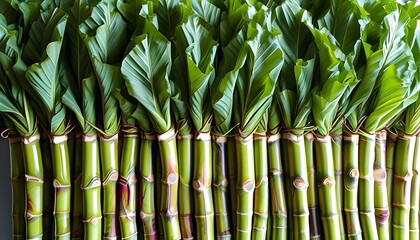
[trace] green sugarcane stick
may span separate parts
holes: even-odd
[[[100,136],[100,156],[102,176],[103,195],[103,207],[102,211],[103,217],[103,239],[114,239],[119,236],[119,230],[117,206],[117,184],[119,176],[118,163],[118,134],[108,137]]]
[[[232,236],[235,240],[235,236],[237,225],[237,221],[236,217],[237,205],[236,197],[237,191],[236,187],[237,175],[236,154],[235,138],[232,136],[228,136],[227,139],[227,154],[228,158],[227,162],[228,166],[228,173],[229,189],[230,195],[229,193],[230,205],[230,214],[232,221]]]
[[[232,239],[231,228],[231,220],[229,214],[229,206],[228,197],[229,197],[227,192],[229,187],[228,182],[228,176],[227,157],[228,159],[227,150],[227,137],[213,135],[213,145],[212,149],[213,153],[212,157],[213,159],[213,164],[212,168],[213,172],[213,187],[214,205],[215,211],[216,233],[216,239]]]
[[[254,195],[254,215],[252,233],[252,239],[256,240],[261,239],[266,239],[267,237],[268,220],[269,212],[269,196],[268,173],[268,168],[267,145],[267,138],[265,133],[254,133],[253,139],[254,141],[254,152],[255,174],[255,179],[256,183]]]
[[[394,177],[394,185],[392,202],[393,214],[392,222],[393,230],[393,239],[409,239],[409,210],[410,204],[411,184],[413,160],[416,140],[415,136],[406,135],[401,131],[399,131],[396,143],[395,155],[394,172],[393,179]]]
[[[310,235],[309,214],[307,190],[309,184],[308,180],[306,156],[305,151],[305,144],[303,135],[296,135],[291,132],[288,132],[284,134],[287,146],[288,158],[290,172],[290,176],[292,191],[292,211],[294,239],[309,239]]]
[[[375,212],[376,222],[378,233],[378,238],[386,240],[390,238],[389,231],[389,225],[388,221],[389,215],[389,208],[387,196],[386,181],[387,176],[386,173],[386,138],[387,134],[385,130],[382,130],[376,133],[375,156],[374,168],[373,173],[375,182],[374,183],[374,190]]]
[[[25,213],[26,223],[26,239],[37,239],[41,240],[43,237],[43,196],[44,174],[40,142],[40,134],[36,134],[32,136],[22,138],[23,145],[24,165],[25,169],[26,203]]]
[[[346,128],[343,134],[343,151],[344,191],[344,207],[346,223],[346,234],[349,240],[362,240],[362,231],[359,218],[358,201],[359,166],[358,160],[359,148],[359,134],[352,132]]]
[[[331,138],[330,136],[316,136],[314,140],[315,159],[316,165],[317,182],[319,195],[320,210],[324,233],[324,238],[332,240],[340,239],[341,237],[339,222],[339,216],[336,196],[334,163],[333,156]]]
[[[155,145],[156,136],[151,134],[145,134],[141,137],[139,158],[140,194],[141,203],[140,208],[140,214],[142,225],[144,239],[151,240],[158,239],[158,234],[156,224],[157,218],[156,220],[155,201],[156,201],[155,194],[155,182],[154,171],[156,167],[156,159],[153,155],[155,149],[154,145]]]
[[[292,185],[290,177],[290,168],[289,161],[286,160],[290,158],[288,157],[287,140],[287,136],[284,132],[281,134],[280,145],[283,162],[284,176],[285,188],[286,200],[287,216],[288,216],[287,220],[287,224],[288,228],[293,229],[294,229],[293,212],[293,208],[292,189],[291,185]],[[287,231],[287,238],[289,239],[293,239],[294,231]]]
[[[81,185],[83,200],[83,212],[84,234],[84,239],[102,239],[102,230],[101,189],[101,174],[100,169],[99,146],[97,135],[82,135],[82,172]]]
[[[267,142],[267,151],[269,167],[270,171],[269,178],[270,196],[271,204],[272,228],[271,239],[287,239],[287,216],[285,187],[284,174],[282,164],[282,156],[280,146],[280,134],[276,134],[268,137]]]
[[[343,209],[343,184],[342,175],[343,171],[342,154],[342,127],[339,127],[337,130],[330,134],[332,141],[332,145],[334,164],[335,175],[336,185],[336,195],[337,203],[339,211],[339,223],[341,235],[341,239],[346,239],[344,218]]]
[[[175,134],[175,130],[170,130],[167,132],[157,136],[158,140],[162,170],[162,176],[161,180],[162,184],[161,188],[160,213],[163,227],[164,239],[171,240],[181,239],[181,236],[178,213],[178,189],[179,181],[178,164]]]
[[[25,213],[25,172],[23,156],[21,137],[13,135],[8,137],[9,143],[10,156],[11,168],[11,179],[12,201],[12,210],[11,214],[12,218],[12,236],[14,240],[20,240],[26,239],[25,218],[24,219]]]
[[[71,235],[71,223],[70,219],[71,205],[71,186],[70,163],[67,142],[68,138],[67,135],[62,135],[60,136],[51,136],[51,144],[53,169],[53,173],[54,177],[53,184],[55,191],[54,220],[54,239],[70,239]]]
[[[237,189],[237,209],[236,213],[237,223],[235,239],[251,239],[253,213],[255,181],[254,153],[253,148],[253,140],[252,135],[245,137],[245,138],[239,135],[235,138],[236,142],[237,166],[238,171],[237,176],[237,181],[236,185]]]
[[[314,138],[313,133],[308,133],[304,135],[305,139],[305,150],[307,165],[308,182],[309,184],[307,192],[308,200],[309,217],[310,235],[310,239],[322,239],[322,232],[319,208],[318,194],[318,190],[316,182],[316,171],[314,157],[314,153],[313,144]]]
[[[387,188],[387,197],[388,203],[392,203],[392,199],[393,185],[394,184],[393,179],[394,158],[395,154],[395,145],[397,136],[398,135],[390,131],[387,131],[386,153],[386,164],[387,178],[386,182]],[[389,210],[389,216],[388,227],[390,234],[391,237],[392,235],[392,207],[390,207]]]
[[[81,187],[82,173],[82,157],[83,159],[82,150],[83,145],[82,140],[82,134],[76,133],[74,140],[74,158],[70,157],[70,163],[74,162],[72,178],[73,177],[72,191],[73,195],[72,202],[72,224],[71,228],[72,232],[71,235],[72,239],[83,239],[83,196]],[[70,147],[69,145],[69,153],[70,151]]]
[[[157,154],[152,157],[155,159],[156,163],[156,169],[155,167],[154,171],[156,174],[156,179],[158,179],[158,180],[155,185],[156,198],[155,199],[155,206],[159,206],[160,209],[160,207],[162,199],[162,188],[163,184],[162,179],[162,163],[160,154],[160,150],[158,155]],[[156,239],[163,239],[164,237],[164,233],[163,218],[161,214],[158,214],[157,217],[158,218],[157,231],[158,238]],[[155,152],[158,149],[154,149]],[[159,145],[158,142],[157,145]]]
[[[119,214],[119,220],[121,232],[121,239],[137,239],[138,233],[137,229],[136,214],[137,184],[137,176],[135,171],[138,157],[139,141],[139,137],[137,132],[124,132],[123,135],[120,169],[119,184],[119,192],[120,196],[119,201],[119,205],[120,209]]]
[[[42,158],[44,171],[44,176],[43,199],[43,239],[53,239],[53,231],[54,218],[53,214],[54,206],[54,198],[53,175],[52,155],[51,147],[49,138],[46,133],[42,132],[40,141]]]
[[[360,171],[359,180],[359,212],[362,229],[363,238],[377,240],[378,238],[378,234],[376,225],[374,203],[374,177],[373,173],[375,156],[375,135],[361,132],[359,140],[359,173]]]
[[[420,178],[419,174],[420,168],[420,134],[416,134],[416,141],[413,159],[413,174],[411,186],[411,196],[410,205],[411,203],[410,212],[410,221],[409,219],[410,227],[410,240],[418,240],[420,237],[419,220],[418,216],[419,216],[420,191]]]
[[[214,223],[214,206],[212,190],[212,161],[211,138],[210,133],[199,132],[194,139],[194,178],[193,182],[195,205],[195,215],[197,234],[197,239],[214,239],[215,228]]]
[[[193,220],[194,208],[194,203],[192,183],[193,173],[193,153],[192,134],[184,135],[183,136],[179,135],[177,137],[178,157],[179,161],[179,173],[180,177],[179,194],[179,199],[180,203],[179,207],[179,211],[181,234],[183,239],[190,239],[194,237],[194,224]]]

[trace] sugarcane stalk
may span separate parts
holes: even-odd
[[[44,173],[40,143],[40,135],[37,134],[32,136],[22,138],[23,146],[24,163],[25,171],[26,202],[25,214],[26,222],[26,239],[43,239],[43,197]]]
[[[235,137],[236,143],[237,165],[238,172],[237,173],[237,181],[236,185],[237,189],[237,212],[236,210],[237,225],[235,239],[250,239],[252,231],[253,205],[254,201],[255,177],[254,157],[253,146],[253,140],[252,135],[245,137],[238,135]]]
[[[228,136],[227,139],[227,152],[228,176],[229,187],[230,211],[230,217],[232,220],[232,224],[231,228],[234,230],[231,233],[233,238],[235,239],[237,224],[236,214],[237,208],[236,196],[237,192],[236,186],[237,176],[236,154],[235,137],[233,136]]]
[[[344,208],[346,223],[346,234],[349,240],[362,240],[362,231],[359,218],[358,201],[359,166],[358,160],[359,148],[359,134],[352,132],[346,127],[343,134],[343,151],[344,191]]]
[[[53,169],[53,173],[54,177],[53,184],[55,190],[55,194],[54,217],[54,239],[70,239],[71,235],[71,223],[70,219],[71,203],[71,184],[70,165],[68,149],[67,142],[68,138],[67,135],[62,135],[60,136],[50,136],[51,144]]]
[[[273,220],[271,213],[272,213],[271,208],[271,201],[269,197],[268,211],[269,215],[268,213],[267,226],[267,230],[266,239],[272,239],[272,231],[273,233],[272,228],[273,230],[272,225],[272,218]],[[267,158],[267,163],[268,161],[268,157]],[[266,155],[268,156],[268,154]]]
[[[332,145],[334,164],[336,187],[336,196],[339,213],[339,222],[341,237],[341,239],[346,239],[343,209],[343,184],[342,175],[343,171],[342,154],[342,127],[337,127],[339,129],[330,134],[332,141]]]
[[[304,135],[305,139],[305,150],[307,165],[308,182],[309,184],[307,192],[308,200],[309,217],[310,235],[310,239],[322,239],[322,231],[320,217],[318,195],[318,190],[316,182],[316,171],[314,157],[314,153],[313,144],[314,138],[313,133],[308,133]]]
[[[81,185],[83,200],[83,212],[84,234],[84,239],[102,239],[102,232],[101,189],[101,174],[100,170],[99,145],[97,135],[82,135],[82,172]]]
[[[281,135],[280,144],[281,151],[283,162],[282,161],[284,173],[285,193],[286,198],[287,220],[287,227],[294,230],[293,212],[292,193],[292,189],[291,185],[292,185],[290,177],[290,168],[289,161],[286,160],[290,158],[288,157],[287,140],[287,136],[285,132],[284,131]],[[293,239],[294,235],[294,231],[287,231],[287,239]]]
[[[178,184],[179,180],[178,169],[178,160],[177,158],[175,133],[174,129],[157,136],[158,140],[162,170],[162,176],[161,180],[162,184],[161,188],[160,213],[162,220],[164,239],[171,240],[181,239],[179,220],[178,215]]]
[[[215,230],[214,223],[214,206],[212,190],[212,162],[211,137],[209,132],[206,133],[198,132],[194,140],[194,178],[193,182],[195,206],[195,215],[197,234],[197,239],[214,239],[214,234]]]
[[[25,218],[24,219],[25,207],[25,172],[23,156],[22,145],[21,137],[13,135],[8,138],[9,142],[9,146],[11,167],[11,179],[12,201],[12,210],[11,214],[12,218],[12,236],[14,240],[26,239]]]
[[[119,235],[119,230],[117,206],[117,184],[119,176],[118,163],[118,134],[109,137],[101,136],[100,139],[100,154],[101,168],[103,179],[102,178],[103,194],[103,208],[102,212],[103,216],[103,239],[116,239]]]
[[[156,160],[153,156],[155,142],[156,136],[152,134],[144,134],[141,138],[139,154],[140,192],[141,205],[140,206],[140,214],[142,225],[144,239],[153,240],[158,239],[158,234],[156,224],[157,218],[156,220],[155,202],[156,200],[154,195],[155,191],[154,172]]]
[[[386,130],[382,130],[376,133],[375,156],[374,168],[373,173],[375,182],[374,183],[374,190],[375,212],[376,222],[378,233],[378,238],[386,240],[390,238],[389,231],[389,225],[388,221],[389,215],[389,208],[387,196],[386,181],[387,176],[386,173],[386,137],[387,135]]]
[[[120,191],[119,190],[120,195],[119,204],[120,208],[119,215],[119,219],[122,239],[137,239],[138,234],[137,230],[136,213],[137,183],[137,176],[135,171],[138,157],[139,141],[139,137],[137,132],[124,132],[123,136],[121,156],[119,183]]]
[[[387,190],[387,197],[388,203],[392,203],[392,199],[393,185],[394,184],[393,179],[394,158],[395,154],[395,145],[397,136],[398,135],[388,130],[387,132],[386,151],[386,166],[387,176],[388,176],[386,180]],[[392,235],[392,205],[389,209],[389,216],[388,227],[390,234],[391,237]]]
[[[269,178],[270,195],[271,203],[272,226],[272,230],[271,239],[287,239],[287,216],[285,186],[284,175],[282,163],[282,156],[280,146],[280,134],[276,134],[268,137],[267,142],[267,151],[269,167],[270,171]]]
[[[153,156],[156,160],[156,167],[153,172],[156,172],[156,179],[160,180],[156,182],[155,187],[156,196],[155,201],[155,206],[159,206],[159,209],[162,199],[162,190],[163,182],[161,181],[162,177],[162,163],[160,153],[160,150],[159,153]],[[164,233],[163,218],[161,214],[159,214],[156,216],[158,220],[157,229],[158,239],[163,239],[164,237]],[[158,141],[156,145],[159,145]],[[155,151],[158,149],[154,149]]]
[[[420,189],[420,178],[419,174],[420,168],[420,134],[416,134],[416,140],[413,161],[413,174],[411,186],[411,196],[410,205],[411,203],[410,212],[410,219],[409,221],[410,225],[410,240],[417,240],[420,238],[419,219],[418,217],[419,215]]]
[[[228,194],[227,192],[229,187],[228,182],[228,176],[227,157],[228,159],[227,150],[227,137],[213,135],[213,145],[212,149],[213,153],[212,157],[213,159],[213,187],[214,205],[215,211],[216,233],[216,239],[232,239],[231,228],[231,220],[229,214],[229,209]]]
[[[256,240],[261,239],[267,239],[267,230],[269,211],[269,196],[268,173],[268,168],[267,145],[267,138],[265,133],[254,133],[253,139],[254,141],[254,152],[255,174],[255,180],[256,182],[254,196],[254,215],[252,233],[252,239]]]
[[[316,136],[315,134],[314,144],[316,168],[317,180],[318,189],[319,193],[320,213],[322,221],[325,239],[340,239],[341,236],[339,222],[339,217],[336,196],[334,163],[331,140],[331,136]]]
[[[366,133],[360,132],[359,145],[359,173],[360,171],[359,180],[359,212],[362,229],[363,238],[377,240],[378,236],[375,217],[374,198],[373,194],[374,192],[374,175],[373,175],[375,155],[375,135]]]
[[[284,135],[287,145],[288,159],[290,171],[290,178],[292,186],[292,211],[294,239],[310,239],[309,214],[307,192],[308,184],[307,164],[306,159],[304,138],[303,135],[296,135],[291,132],[286,132]]]
[[[54,218],[53,214],[54,206],[54,195],[53,176],[52,153],[51,149],[50,140],[46,133],[42,132],[40,141],[42,158],[44,171],[44,176],[43,199],[43,239],[52,239],[53,235],[53,228]]]
[[[394,169],[394,185],[392,202],[393,214],[392,222],[393,230],[393,239],[409,239],[409,210],[410,204],[411,184],[413,160],[416,139],[415,136],[407,135],[400,131],[399,131],[396,143]]]
[[[72,190],[73,195],[72,202],[72,224],[71,228],[72,232],[71,235],[72,239],[83,239],[83,197],[81,185],[82,175],[82,157],[83,159],[82,148],[83,145],[82,140],[82,134],[77,133],[74,138],[74,144],[73,148],[74,154],[74,158],[69,157],[71,159],[70,163],[73,162],[73,172],[72,176],[74,180],[73,179]],[[69,146],[69,153],[71,151],[70,144]]]

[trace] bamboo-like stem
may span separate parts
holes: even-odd
[[[26,199],[25,218],[26,216],[26,239],[37,239],[41,240],[43,237],[43,196],[44,174],[43,164],[42,160],[40,142],[39,143],[40,138],[39,134],[32,136],[23,138],[23,149],[25,173]]]
[[[333,152],[334,166],[336,185],[335,184],[336,190],[336,196],[337,204],[339,212],[339,222],[341,237],[341,239],[346,240],[344,217],[343,210],[343,184],[342,175],[343,171],[342,148],[342,126],[338,130],[330,134],[332,141],[332,148]]]
[[[309,186],[307,191],[308,201],[309,217],[310,235],[310,239],[322,239],[322,231],[320,217],[318,195],[318,191],[316,177],[316,170],[314,158],[314,153],[313,144],[314,138],[313,133],[308,133],[304,135],[305,139],[305,148],[306,160],[308,179]]]
[[[283,168],[282,163],[282,157],[280,149],[280,134],[274,134],[276,135],[269,136],[267,140],[267,148],[269,168],[270,169],[269,178],[270,195],[271,203],[272,227],[272,233],[270,239],[287,239],[287,215],[286,202],[285,185]]]
[[[158,181],[156,181],[155,188],[156,197],[155,198],[155,206],[159,206],[160,209],[160,207],[162,199],[162,189],[163,185],[162,178],[162,162],[160,152],[156,147],[156,145],[160,145],[156,139],[156,143],[157,144],[153,143],[153,150],[158,152],[160,154],[156,154],[152,156],[155,162],[156,162],[154,171],[156,174],[156,179],[158,179]],[[157,214],[156,216],[158,221],[157,228],[158,239],[163,239],[164,237],[164,233],[163,218],[161,214]]]
[[[118,208],[117,193],[117,186],[119,175],[118,152],[118,134],[108,137],[100,136],[100,156],[102,176],[103,195],[103,208],[102,212],[103,218],[103,239],[114,239],[119,236]]]
[[[364,239],[368,239],[377,240],[378,236],[375,217],[374,200],[374,177],[373,173],[375,156],[375,135],[363,133],[361,131],[359,141],[359,173],[360,171],[359,180],[359,211],[363,237]]]
[[[393,180],[394,155],[395,157],[395,145],[397,136],[398,135],[390,131],[387,131],[386,153],[386,167],[387,177],[386,181],[387,189],[387,197],[388,203],[392,203],[392,199],[393,185],[394,184]],[[389,216],[388,227],[390,234],[391,237],[392,235],[392,207],[390,207],[389,210]]]
[[[11,179],[12,201],[12,210],[11,214],[12,218],[12,236],[14,240],[20,240],[26,239],[25,218],[24,219],[25,207],[25,172],[21,139],[21,137],[17,136],[9,136],[9,145],[11,168]]]
[[[143,228],[143,233],[144,239],[149,240],[154,240],[158,239],[158,234],[156,224],[157,218],[156,220],[155,200],[155,183],[154,170],[157,158],[156,160],[153,155],[155,148],[155,144],[156,136],[147,134],[142,136],[140,144],[139,164],[140,188],[140,197],[141,201],[140,210],[140,215],[142,223]]]
[[[71,223],[70,219],[71,205],[71,186],[70,163],[67,142],[67,135],[60,136],[51,136],[51,144],[53,169],[53,173],[54,177],[53,184],[55,191],[54,218],[54,239],[70,239],[71,231]]]
[[[163,227],[164,239],[171,240],[181,239],[181,236],[178,213],[178,188],[179,182],[178,165],[176,141],[175,136],[175,130],[171,130],[158,136],[160,155],[162,170],[162,176],[161,180],[162,184],[161,189],[160,212]]]
[[[349,240],[362,240],[362,231],[359,218],[358,201],[359,166],[358,160],[359,148],[359,134],[354,133],[347,129],[345,129],[343,139],[343,157],[344,187],[344,207],[346,223],[346,233]]]
[[[139,137],[137,133],[132,133],[124,132],[123,136],[120,168],[119,185],[120,189],[119,194],[120,194],[119,203],[120,208],[119,215],[119,219],[122,239],[137,239],[138,234],[137,230],[136,213],[137,184],[136,165],[137,165],[139,144]]]
[[[389,208],[387,196],[386,181],[387,176],[386,173],[386,138],[387,134],[385,129],[376,133],[375,155],[375,159],[373,172],[374,176],[374,190],[375,212],[376,222],[378,233],[378,239],[382,240],[387,240],[390,238],[389,231],[389,225],[388,221],[389,215]]]
[[[212,190],[212,159],[211,140],[210,133],[198,133],[194,140],[194,178],[193,182],[195,206],[195,215],[197,234],[197,239],[214,239],[215,228],[214,225],[214,206]]]
[[[232,136],[228,136],[227,139],[227,153],[228,175],[229,188],[230,210],[230,217],[232,220],[232,224],[231,229],[232,227],[233,231],[231,231],[232,236],[235,240],[235,238],[237,223],[236,215],[237,207],[236,195],[237,191],[236,187],[237,175],[237,167],[235,139],[236,138]]]
[[[54,199],[53,174],[52,155],[51,146],[49,138],[47,134],[43,132],[41,135],[40,144],[43,164],[44,172],[43,203],[43,239],[53,239],[53,228],[54,218],[53,214],[54,206]]]
[[[268,213],[267,226],[267,230],[266,239],[272,239],[273,228],[272,225],[273,224],[272,220],[273,218],[271,212],[272,214],[271,207],[271,201],[269,197],[268,206],[268,211],[269,215]],[[267,163],[268,161],[268,153],[267,155]],[[269,191],[270,191],[270,187],[269,186]],[[270,196],[270,192],[269,193]]]
[[[269,196],[268,173],[268,167],[267,144],[267,138],[265,134],[258,133],[254,135],[254,151],[255,173],[255,179],[256,183],[254,195],[254,214],[252,234],[252,239],[256,240],[263,239],[267,239],[267,230],[269,211]]]
[[[290,176],[290,168],[289,161],[286,160],[290,158],[288,157],[287,140],[287,135],[283,132],[281,135],[280,143],[281,153],[283,161],[282,161],[284,173],[285,194],[286,198],[287,220],[287,228],[290,229],[294,229],[293,212],[292,186],[292,182]],[[287,231],[287,239],[293,239],[294,235],[294,231]]]
[[[72,191],[73,195],[72,200],[72,225],[71,229],[72,231],[71,235],[72,239],[83,239],[83,196],[81,186],[82,174],[82,170],[83,166],[82,161],[83,156],[82,151],[82,145],[83,147],[82,138],[82,134],[76,134],[74,140],[74,146],[73,150],[74,158],[70,158],[70,163],[73,162],[73,170],[72,179],[73,177]],[[69,153],[71,152],[69,145]]]
[[[393,230],[393,239],[409,239],[409,213],[411,188],[412,168],[416,137],[407,135],[400,131],[398,134],[396,145],[394,169],[394,185],[392,202],[393,214],[392,222]]]
[[[317,137],[314,140],[315,159],[316,165],[317,182],[319,194],[320,211],[324,232],[324,239],[336,240],[341,238],[339,222],[339,218],[337,202],[335,196],[336,196],[334,163],[331,140],[331,136]]]
[[[245,138],[238,135],[236,139],[237,169],[238,169],[237,176],[237,181],[236,185],[237,189],[237,210],[236,215],[237,221],[237,225],[235,239],[250,239],[252,231],[253,207],[254,192],[255,186],[255,169],[254,164],[253,141],[252,135]]]
[[[101,174],[100,170],[99,145],[97,135],[93,135],[89,136],[85,135],[82,138],[82,173],[81,184],[83,200],[83,211],[84,233],[84,239],[101,239],[102,233],[101,188]]]
[[[309,211],[308,204],[307,189],[309,184],[308,180],[306,156],[305,151],[305,144],[303,135],[296,135],[288,131],[284,136],[287,144],[288,158],[292,191],[292,211],[294,239],[310,239]]]
[[[409,222],[410,226],[410,240],[419,240],[420,236],[419,221],[418,215],[419,216],[420,191],[420,178],[419,174],[420,168],[420,134],[417,134],[413,159],[413,174],[411,186],[411,196],[410,205],[411,203],[410,212],[410,218]]]
[[[228,187],[227,147],[227,137],[221,136],[213,136],[213,149],[212,147],[213,155],[213,187],[214,203],[215,211],[216,233],[216,239],[232,239],[231,229],[231,225],[229,213],[228,191]]]

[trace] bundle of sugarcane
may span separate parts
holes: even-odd
[[[5,127],[2,136],[9,138],[11,167],[13,239],[20,239],[306,239],[419,239],[420,155],[420,5],[416,2],[345,0],[318,1],[164,0],[109,0],[31,1],[8,0],[0,2],[0,122]]]

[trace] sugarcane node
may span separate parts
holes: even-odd
[[[310,215],[309,211],[307,212],[297,213],[293,213],[292,216],[297,217],[305,217]]]
[[[330,186],[334,184],[335,184],[335,180],[330,176],[328,176],[324,178],[322,182],[322,186]]]
[[[124,186],[128,185],[128,180],[122,176],[120,176],[118,181],[120,185]]]
[[[117,140],[118,140],[119,134],[120,133],[117,133],[113,135],[108,135],[100,134],[99,136],[101,141],[104,142],[111,142]]]
[[[267,228],[263,227],[253,226],[253,230],[260,232],[266,232],[267,230]]]
[[[411,173],[407,172],[405,172],[407,173],[403,176],[398,175],[394,173],[394,181],[404,182],[408,182],[411,179],[412,175]]]
[[[105,186],[110,182],[114,182],[118,181],[119,175],[117,171],[115,170],[111,170],[113,171],[110,171],[105,179],[102,184],[104,186]]]
[[[315,167],[311,166],[312,167],[308,167],[307,172],[312,174],[315,173],[316,170]]]
[[[248,229],[241,229],[237,227],[236,230],[239,232],[248,233],[252,231],[251,229],[247,230]]]
[[[297,135],[292,133],[292,132],[289,131],[284,133],[283,138],[293,142],[295,143],[299,143],[304,141],[304,136],[302,135]]]
[[[273,225],[273,228],[276,229],[287,229],[287,226],[277,226]]]
[[[195,139],[201,141],[209,141],[211,140],[211,136],[210,132],[196,132],[196,134]]]
[[[375,217],[377,224],[382,224],[380,225],[388,224],[389,214],[389,209],[387,208],[375,208]]]
[[[238,134],[235,136],[235,140],[241,142],[248,142],[253,140],[253,134],[249,134],[248,136],[243,136]]]
[[[264,185],[267,184],[268,184],[268,177],[267,175],[263,175],[257,182],[256,180],[256,184],[255,188],[258,188],[264,184]]]
[[[95,135],[82,135],[82,141],[85,142],[89,142],[96,141],[97,139],[97,134],[93,134]]]
[[[24,216],[26,220],[30,220],[36,218],[41,217],[43,216],[42,212],[41,214],[31,214],[30,212],[26,212]]]
[[[392,202],[392,206],[393,206],[400,209],[407,210],[409,209],[409,207],[407,203]]]
[[[314,136],[314,141],[320,142],[327,143],[331,142],[331,136],[327,135],[325,136],[321,136],[317,134],[313,134]]]
[[[95,177],[90,180],[90,182],[84,187],[83,185],[82,188],[84,190],[89,190],[87,189],[97,188],[101,186],[101,180],[97,177]]]
[[[301,190],[307,189],[309,186],[309,182],[304,179],[301,177],[296,177],[293,181],[293,185],[296,189]]]
[[[31,176],[27,174],[25,174],[25,178],[26,182],[31,182],[40,183],[44,183],[44,180],[35,176]]]
[[[37,135],[33,135],[28,137],[22,137],[22,139],[21,139],[24,145],[25,144],[30,144],[32,143],[40,140],[40,134],[35,134]]]
[[[276,133],[278,134],[270,135],[268,136],[267,141],[268,143],[272,143],[276,141],[280,140],[281,136],[281,135],[280,133]]]
[[[278,176],[282,174],[282,173],[283,172],[278,169],[271,169],[270,172],[272,176]]]
[[[353,134],[349,135],[344,135],[343,138],[344,141],[352,142],[353,145],[358,145],[359,143],[359,135],[357,134]]]
[[[166,179],[166,183],[169,185],[170,185],[174,184],[178,182],[178,175],[174,173],[170,173],[167,177]]]
[[[50,143],[58,145],[63,143],[67,141],[68,140],[68,136],[66,135],[50,135]]]
[[[158,142],[159,141],[164,141],[172,139],[176,137],[176,134],[175,129],[171,128],[173,129],[171,129],[166,132],[162,134],[157,135]]]
[[[253,139],[256,140],[262,140],[266,141],[267,140],[267,136],[266,133],[259,133],[255,132],[254,134],[253,132]]]
[[[329,215],[331,216],[321,216],[319,217],[323,220],[334,220],[334,219],[339,217],[338,213],[334,213],[334,214]]]
[[[62,189],[65,188],[70,188],[71,186],[71,184],[64,184],[60,183],[60,181],[56,179],[54,179],[53,182],[53,187],[56,188]]]
[[[376,168],[373,170],[373,174],[375,182],[376,183],[379,185],[384,185],[386,183],[386,179],[387,175],[386,170],[382,168]]]
[[[178,139],[176,140],[189,140],[193,139],[194,135],[193,134],[189,134],[185,135],[177,134],[176,138]]]
[[[349,213],[354,213],[359,211],[358,208],[350,208],[352,209],[347,208],[343,208],[344,212]]]
[[[217,143],[227,143],[227,139],[229,139],[225,136],[223,136],[212,134],[212,138],[214,142],[215,141]]]
[[[246,192],[250,192],[254,191],[255,187],[255,185],[254,181],[250,180],[245,181],[242,185],[241,187],[240,185],[238,189],[244,190]]]
[[[215,182],[214,181],[213,186],[219,189],[225,189],[228,185],[228,180],[226,178],[222,178],[220,182]]]

